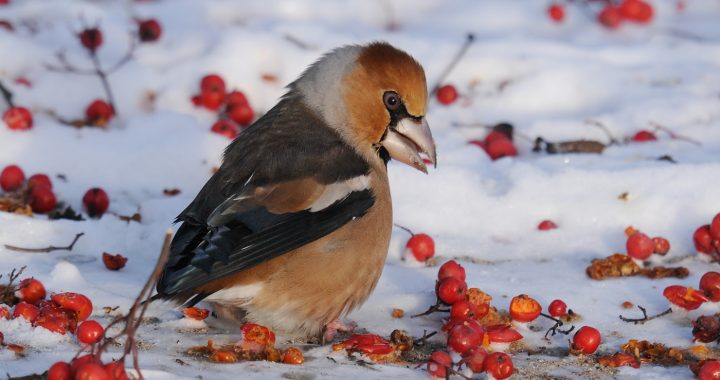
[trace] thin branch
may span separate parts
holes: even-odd
[[[458,52],[451,61],[446,68],[438,78],[430,93],[431,96],[434,95],[445,80],[455,67],[458,64],[474,41],[476,39],[472,33],[468,33],[466,37],[465,41]]]
[[[449,310],[447,309],[441,309],[441,305],[442,307],[444,305],[439,301],[434,305],[433,305],[424,312],[421,313],[416,315],[411,316],[410,318],[414,318],[431,314],[435,312],[449,312]]]
[[[586,120],[585,123],[596,127],[600,129],[607,135],[610,140],[606,145],[620,144],[620,141],[616,139],[605,125],[599,121],[590,119],[591,120]]]
[[[73,240],[69,245],[64,247],[50,246],[43,248],[27,248],[14,246],[5,244],[4,247],[10,250],[29,253],[47,253],[55,251],[62,250],[72,251],[76,243],[80,237],[84,235],[84,232],[76,234]]]
[[[318,48],[315,46],[307,43],[301,40],[295,36],[288,33],[285,33],[283,36],[285,40],[286,40],[292,44],[303,50],[315,50]]]
[[[574,330],[575,326],[571,326],[569,329],[565,330],[558,329],[564,325],[562,320],[553,317],[544,313],[540,313],[540,315],[551,320],[556,323],[545,333],[544,337],[546,340],[549,333],[551,336],[555,336],[558,332],[565,335],[568,335]]]
[[[688,142],[698,146],[702,146],[701,142],[689,137],[675,133],[674,131],[669,128],[658,123],[650,120],[649,124],[657,130],[666,132],[670,137],[672,139],[680,140]]]
[[[619,318],[623,321],[628,323],[639,324],[643,324],[654,319],[664,316],[668,314],[672,313],[672,308],[668,308],[668,309],[658,314],[652,316],[648,316],[645,308],[639,305],[638,304],[638,308],[643,312],[643,318],[627,318],[620,315]]]
[[[427,333],[425,329],[421,338],[415,341],[414,342],[414,346],[424,346],[428,339],[432,337],[437,334],[437,331],[434,331],[428,334]]]
[[[409,228],[403,226],[396,223],[393,223],[394,226],[403,230],[407,232],[411,235],[411,237],[415,235]]]
[[[13,96],[12,92],[0,81],[0,92],[8,105],[10,108],[14,107],[14,104],[12,100]]]

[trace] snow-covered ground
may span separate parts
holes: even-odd
[[[661,289],[673,283],[696,287],[702,273],[720,268],[695,258],[691,234],[720,210],[720,1],[691,0],[680,14],[671,0],[653,0],[657,16],[649,26],[626,25],[616,31],[606,31],[576,7],[569,7],[566,23],[557,26],[545,16],[546,1],[444,1],[438,0],[364,1],[76,1],[48,2],[13,0],[9,6],[0,6],[0,17],[16,24],[15,34],[0,29],[0,79],[14,91],[16,103],[34,110],[35,128],[21,133],[0,126],[0,167],[16,162],[29,175],[40,171],[52,176],[58,198],[79,210],[85,189],[101,185],[111,196],[110,212],[120,215],[142,214],[142,223],[127,223],[108,213],[101,220],[69,221],[0,213],[0,274],[24,266],[52,292],[79,291],[95,301],[94,317],[107,324],[102,306],[129,307],[155,263],[165,230],[206,181],[229,140],[209,131],[215,115],[192,106],[200,77],[212,72],[222,75],[230,87],[244,91],[258,114],[270,108],[283,93],[283,88],[322,53],[337,46],[383,39],[413,54],[424,66],[431,86],[471,31],[477,40],[447,80],[470,97],[446,108],[432,100],[428,117],[438,146],[439,167],[426,176],[402,164],[389,163],[396,223],[432,235],[442,258],[471,257],[478,263],[464,262],[469,284],[493,295],[496,306],[506,309],[512,296],[526,292],[545,305],[559,297],[603,333],[602,352],[613,352],[631,337],[685,347],[692,344],[689,321],[675,315],[634,327],[618,320],[623,300],[645,306],[651,314],[668,308]],[[414,378],[426,376],[422,370],[395,366],[362,367],[343,360],[326,346],[307,350],[307,363],[298,367],[262,362],[222,365],[188,359],[182,352],[210,338],[226,343],[239,335],[213,329],[200,333],[168,305],[157,304],[149,309],[161,322],[143,327],[138,336],[147,344],[139,357],[146,376],[153,379],[196,378]],[[361,309],[348,316],[366,330],[385,335],[400,327],[417,336],[439,327],[439,317],[392,319],[392,307],[414,314],[432,304],[436,269],[410,265],[400,259],[408,233],[395,229],[384,273],[373,295]],[[51,72],[44,67],[62,50],[75,65],[90,65],[75,35],[82,17],[105,32],[105,43],[98,52],[102,61],[110,65],[125,54],[134,17],[156,17],[164,30],[159,42],[140,45],[133,60],[110,77],[120,115],[106,130],[63,126],[47,114],[49,110],[67,119],[80,118],[89,102],[104,95],[97,77]],[[518,139],[519,157],[492,161],[468,140],[484,137],[486,129],[453,126],[454,122],[491,124],[509,120],[523,136],[541,136],[550,141],[593,139],[608,142],[606,133],[586,121],[600,121],[618,138],[629,136],[655,122],[703,143],[699,146],[658,133],[659,141],[611,146],[601,155],[549,155],[533,153],[530,141]],[[675,264],[687,266],[692,274],[684,280],[629,279],[592,281],[584,273],[591,260],[625,250],[624,228],[629,225],[671,241],[670,259],[693,255]],[[73,338],[0,319],[6,341],[29,346],[26,358],[17,358],[7,350],[0,350],[0,372],[16,376],[44,372],[53,361],[70,359],[78,347]],[[691,378],[687,367],[667,368],[644,366],[637,370],[624,367],[617,377]],[[80,231],[85,233],[74,250],[32,255],[3,249],[2,244],[37,247],[66,244]],[[100,259],[102,252],[121,253],[129,258],[126,268],[110,273]],[[540,333],[525,333],[529,345],[567,346],[565,336],[544,343]],[[553,219],[560,227],[547,233],[535,230],[542,219]],[[13,83],[17,77],[30,79],[32,88]],[[168,187],[182,190],[176,197],[162,195]],[[287,37],[303,41],[310,48],[301,48]],[[277,82],[262,80],[263,73],[277,77]],[[669,154],[677,164],[656,159]],[[522,368],[526,361],[518,356],[516,364]],[[626,191],[630,200],[617,199]],[[700,312],[715,312],[710,305]],[[54,179],[63,173],[68,181]]]

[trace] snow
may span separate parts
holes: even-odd
[[[229,140],[208,131],[215,115],[193,107],[190,101],[204,73],[221,73],[230,87],[244,91],[258,115],[270,108],[283,93],[283,88],[324,52],[341,45],[386,40],[414,55],[424,66],[432,86],[470,31],[477,40],[447,80],[472,97],[445,108],[432,100],[428,117],[438,146],[438,167],[427,176],[394,161],[389,164],[396,223],[432,236],[441,258],[469,257],[479,262],[462,261],[470,284],[494,296],[494,305],[506,309],[512,296],[526,292],[544,305],[559,297],[604,335],[601,351],[611,353],[631,337],[685,347],[691,345],[689,318],[718,311],[717,305],[707,305],[685,317],[676,314],[637,326],[621,323],[618,314],[639,315],[639,310],[622,310],[621,303],[628,300],[654,313],[668,308],[661,289],[672,284],[696,287],[701,274],[719,267],[695,257],[691,233],[720,211],[720,132],[720,29],[718,0],[689,0],[685,12],[676,13],[674,0],[655,0],[656,20],[649,26],[627,25],[612,33],[595,24],[577,7],[568,7],[567,23],[558,26],[547,20],[544,1],[285,1],[195,1],[187,0],[132,2],[88,1],[40,2],[13,0],[10,6],[0,6],[0,17],[16,24],[16,34],[0,30],[0,79],[14,91],[16,103],[33,109],[36,127],[27,133],[0,127],[0,166],[18,163],[28,175],[39,172],[50,174],[60,200],[78,210],[87,188],[101,186],[111,195],[110,213],[101,219],[78,222],[0,213],[0,274],[27,265],[24,275],[37,277],[51,292],[78,291],[95,302],[93,317],[106,325],[105,305],[126,312],[147,277],[160,249],[163,232],[210,176]],[[370,369],[353,364],[328,347],[306,347],[306,364],[296,367],[264,362],[222,365],[192,360],[182,352],[207,341],[230,342],[240,335],[185,320],[168,304],[156,304],[148,312],[161,322],[144,326],[138,335],[148,346],[139,358],[146,378],[256,378],[424,378],[423,370],[379,364]],[[409,315],[421,312],[434,301],[435,269],[402,261],[407,232],[395,228],[385,270],[372,297],[349,317],[363,328],[383,336],[400,327],[417,336],[440,327],[439,317],[392,319],[390,310],[401,307]],[[122,57],[129,43],[128,30],[134,17],[156,17],[164,27],[160,41],[139,46],[134,59],[110,77],[120,116],[105,130],[65,127],[47,114],[50,110],[67,119],[81,118],[86,104],[104,95],[97,77],[47,71],[60,50],[75,64],[87,68],[90,63],[74,35],[83,17],[89,25],[99,24],[106,36],[99,57],[108,67]],[[548,155],[532,153],[532,143],[518,136],[519,157],[492,161],[468,140],[484,137],[486,129],[453,126],[453,122],[491,124],[509,120],[521,136],[541,136],[550,141],[593,139],[607,142],[607,134],[587,121],[599,121],[620,139],[656,122],[703,143],[699,146],[658,133],[660,141],[608,147],[602,155]],[[666,236],[673,247],[666,258],[691,269],[685,280],[632,278],[597,282],[586,277],[585,269],[592,259],[624,251],[624,228],[630,224],[652,236]],[[0,367],[12,376],[44,372],[53,361],[70,359],[79,348],[73,337],[57,335],[20,321],[0,321],[6,341],[28,346],[27,356],[19,359],[0,348]],[[640,370],[622,368],[616,377],[692,378],[688,369],[644,366]],[[68,244],[79,231],[85,233],[71,252],[21,253],[2,248],[3,244],[32,247]],[[101,262],[102,252],[119,253],[130,258],[125,269],[110,273]],[[564,335],[543,342],[542,333],[523,331],[527,345],[566,347]],[[557,222],[559,229],[540,233],[535,226],[545,218]],[[125,222],[113,216],[142,213],[142,223]],[[32,81],[31,89],[12,83],[20,75]],[[312,47],[302,50],[284,36],[290,35]],[[384,29],[391,17],[400,26],[396,32]],[[174,198],[162,194],[169,187],[182,189]],[[262,73],[277,76],[277,83],[262,80]],[[669,154],[678,164],[656,159]],[[150,93],[157,97],[153,107],[146,100]],[[519,355],[516,366],[532,359]],[[617,199],[626,191],[630,200]]]

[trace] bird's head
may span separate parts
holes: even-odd
[[[348,46],[331,51],[308,69],[294,85],[304,96],[309,106],[318,111],[329,125],[334,128],[363,156],[372,162],[383,159],[387,156],[412,166],[427,173],[423,155],[435,165],[436,161],[435,143],[425,117],[428,97],[425,74],[421,65],[406,53],[382,41],[363,46]]]

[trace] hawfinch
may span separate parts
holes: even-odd
[[[392,225],[392,208],[386,163],[392,158],[427,173],[423,157],[436,164],[435,145],[425,117],[428,93],[423,68],[409,55],[386,43],[377,42],[362,46],[346,46],[331,51],[309,67],[300,77],[288,86],[288,91],[273,108],[237,137],[225,150],[222,165],[175,221],[182,223],[172,241],[170,257],[157,286],[158,298],[172,300],[190,306],[202,301],[209,303],[220,318],[263,324],[291,336],[319,336],[325,326],[359,306],[367,299],[380,277],[388,249]]]

